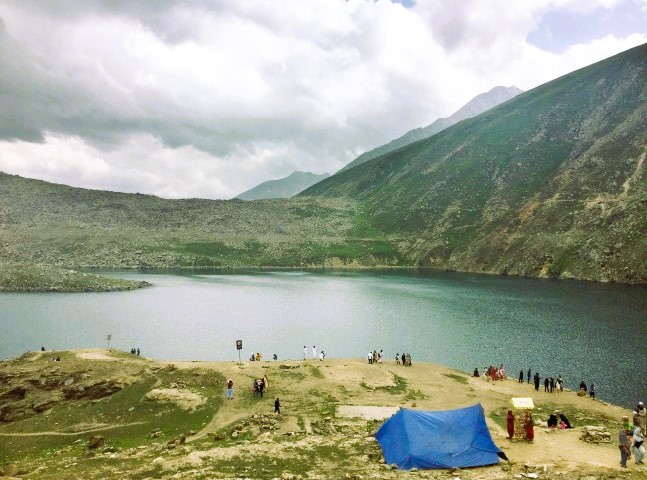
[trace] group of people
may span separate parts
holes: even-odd
[[[555,392],[559,393],[563,392],[564,386],[564,381],[561,374],[556,377],[544,377],[544,392],[552,393]],[[530,383],[532,378],[535,390],[539,392],[541,380],[539,373],[535,372],[533,377],[532,373],[532,369],[528,369],[526,375],[528,384]],[[518,378],[518,383],[524,383],[524,371],[520,370]]]
[[[577,395],[581,397],[585,397],[587,393],[587,387],[586,383],[582,380],[579,386],[579,389]],[[592,382],[588,390],[590,398],[595,398],[595,386]]]
[[[140,356],[140,350],[137,346],[137,348],[133,347],[132,349],[131,347],[130,353],[134,355]]]
[[[534,423],[533,419],[532,414],[528,409],[523,414],[523,437],[525,440],[532,441],[534,440]],[[515,425],[516,421],[514,413],[512,410],[508,410],[506,418],[507,431],[508,433],[508,438],[511,439],[515,437]]]
[[[265,377],[259,379],[255,379],[252,388],[254,396],[259,396],[262,398],[264,393],[268,386],[268,381],[267,376],[263,376]],[[232,400],[234,396],[234,383],[231,377],[226,380],[226,394],[228,400]],[[274,412],[279,415],[281,406],[279,398],[277,397],[274,402]]]
[[[484,367],[482,375],[483,379],[488,381],[495,380],[504,380],[506,377],[504,365],[500,363],[499,367],[495,367],[491,365],[488,367]],[[478,368],[475,368],[472,376],[479,377]]]
[[[411,360],[411,355],[408,353],[402,353],[400,357],[400,354],[396,353],[395,360],[396,361],[396,365],[400,365],[401,364],[405,366],[410,366],[412,365]]]
[[[312,359],[317,359],[320,361],[324,361],[326,355],[323,349],[319,352],[318,352],[316,347],[314,344],[312,347]],[[304,344],[303,349],[303,360],[307,360],[308,358],[308,348]]]
[[[382,364],[384,361],[384,353],[382,349],[378,352],[375,350],[371,351],[373,352],[369,351],[367,356],[368,364]]]
[[[633,424],[629,424],[628,417],[623,417],[623,426],[620,431],[619,435],[620,463],[622,467],[627,467],[627,461],[633,456],[636,464],[644,464],[646,453],[644,443],[644,436],[647,429],[647,410],[641,400],[636,406],[633,412]]]
[[[568,418],[562,413],[557,411],[550,414],[547,423],[548,428],[553,428],[568,429],[573,428]]]

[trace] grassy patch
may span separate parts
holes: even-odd
[[[445,376],[454,380],[462,384],[468,384],[468,377],[467,377],[463,375],[451,373],[446,373]]]

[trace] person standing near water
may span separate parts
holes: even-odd
[[[523,383],[524,375],[523,370],[520,370],[518,379],[518,383]]]

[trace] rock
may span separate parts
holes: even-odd
[[[4,466],[3,475],[7,477],[11,477],[16,476],[19,472],[18,466],[17,465],[12,463],[9,463]]]
[[[97,436],[99,435],[95,436],[92,436],[89,441],[88,446],[89,449],[97,449],[103,447],[105,443],[105,438],[102,436]]]
[[[167,445],[173,445],[175,446],[180,445],[184,445],[186,441],[186,437],[184,435],[180,435],[172,439],[167,442]]]
[[[591,443],[611,443],[611,435],[609,431],[604,427],[596,426],[584,426],[582,434],[580,437],[581,440]]]

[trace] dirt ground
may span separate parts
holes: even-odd
[[[202,375],[219,374],[218,378],[231,378],[234,382],[234,400],[226,400],[224,381],[221,386],[224,401],[211,420],[205,423],[202,429],[188,437],[184,446],[168,458],[156,452],[149,458],[163,473],[152,478],[239,478],[234,476],[209,476],[204,469],[212,462],[237,458],[241,445],[231,444],[218,446],[205,442],[215,435],[230,431],[232,425],[255,416],[273,417],[274,399],[278,397],[281,403],[280,431],[260,431],[253,441],[244,441],[244,451],[249,455],[271,455],[288,463],[296,449],[310,450],[317,445],[364,445],[376,452],[381,452],[370,432],[379,428],[380,423],[401,408],[428,410],[453,409],[481,403],[490,432],[496,445],[505,452],[510,461],[499,465],[451,472],[426,471],[415,472],[415,478],[449,478],[493,480],[519,478],[561,478],[570,479],[647,478],[647,468],[631,461],[628,469],[620,468],[617,438],[622,415],[632,415],[628,410],[567,391],[560,394],[535,391],[531,385],[510,380],[491,382],[438,365],[419,363],[407,367],[390,363],[370,365],[359,359],[294,360],[249,362],[169,362],[135,359],[106,350],[84,350],[75,352],[82,369],[84,362],[99,362],[114,369],[115,375],[130,362],[144,363],[150,369],[169,367],[195,371]],[[534,400],[535,436],[532,442],[508,439],[502,422],[513,397],[530,397]],[[356,458],[356,477],[341,478],[409,478],[413,473],[389,469],[379,455]],[[157,386],[149,392],[150,396],[177,403],[184,409],[194,408],[202,399]],[[318,468],[302,477],[285,474],[285,478],[333,478],[338,466],[325,458],[317,458]],[[580,438],[587,425],[605,427],[610,434],[611,443],[587,443]],[[549,429],[545,425],[548,414],[557,409],[566,412],[575,428],[564,430]],[[263,400],[253,399],[251,389],[252,379],[266,377],[268,386]],[[251,474],[240,478],[283,478]],[[143,445],[137,453],[144,460],[148,454]],[[124,374],[123,382],[133,382],[132,374]],[[0,427],[0,440],[13,434],[3,434]],[[323,424],[331,427],[323,433]],[[195,473],[183,475],[187,469]],[[111,425],[100,425],[108,430]]]

